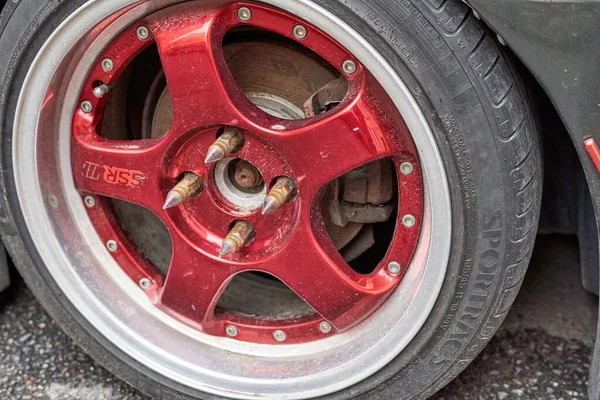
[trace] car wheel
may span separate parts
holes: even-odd
[[[26,282],[59,325],[93,357],[123,379],[156,398],[331,399],[424,398],[436,392],[466,367],[494,334],[515,297],[528,264],[535,237],[541,199],[541,157],[527,92],[510,58],[462,2],[451,0],[372,1],[264,0],[259,2],[112,0],[95,1],[67,0],[9,3],[3,13],[0,41],[2,88],[0,99],[2,219],[3,240]]]

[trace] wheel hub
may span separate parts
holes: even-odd
[[[234,167],[233,176],[234,176],[232,181],[240,188],[246,189],[246,191],[252,191],[252,189],[259,189],[264,184],[264,180],[259,170],[250,163],[242,160],[237,160],[239,161]],[[232,171],[228,174],[231,175]]]
[[[227,158],[217,162],[214,169],[214,182],[219,193],[228,203],[232,204],[240,215],[246,215],[255,211],[261,208],[267,193],[267,188],[264,182],[262,175],[258,169],[248,162],[244,160],[233,158]],[[245,164],[252,167],[244,167]]]

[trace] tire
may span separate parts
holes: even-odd
[[[435,138],[447,176],[452,212],[452,246],[440,293],[422,328],[404,349],[389,363],[360,382],[321,397],[329,399],[418,399],[430,397],[458,375],[477,355],[496,332],[514,300],[524,277],[534,244],[541,202],[542,176],[541,157],[535,122],[525,86],[510,56],[497,43],[493,34],[459,0],[338,0],[334,1],[314,0],[316,4],[341,19],[370,43],[410,90]],[[98,331],[61,290],[33,241],[19,198],[13,161],[14,127],[19,97],[34,59],[55,28],[85,2],[81,0],[8,2],[0,20],[0,74],[2,81],[0,96],[1,174],[2,207],[0,217],[2,238],[15,264],[34,294],[67,334],[95,359],[122,379],[155,398],[191,398],[212,399],[225,398],[194,389],[160,374],[127,354]]]

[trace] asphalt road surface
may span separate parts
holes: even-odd
[[[596,297],[585,292],[580,285],[577,244],[574,238],[557,236],[540,236],[524,286],[502,328],[472,365],[458,378],[436,396],[436,400],[463,399],[585,399],[588,373],[596,326],[598,301]],[[147,399],[144,396],[117,380],[75,346],[71,342],[50,319],[23,284],[19,283],[0,297],[0,400],[23,399],[71,399],[100,400]]]

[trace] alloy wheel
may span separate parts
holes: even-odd
[[[36,133],[14,143],[15,163],[22,166],[17,178],[23,209],[35,210],[36,220],[27,222],[35,241],[47,240],[41,251],[58,285],[95,327],[125,350],[172,379],[212,393],[244,398],[255,392],[274,398],[301,398],[326,394],[350,385],[373,373],[402,350],[422,325],[438,294],[449,250],[449,202],[443,169],[432,135],[409,92],[364,40],[356,41],[351,29],[316,5],[302,2],[228,3],[193,2],[151,9],[148,4],[127,6],[110,1],[83,6],[71,19],[98,27],[86,34],[70,23],[58,29],[36,61],[22,98],[15,131]],[[224,45],[231,32],[250,29],[269,32],[325,63],[332,79],[301,104],[271,93],[242,90],[239,79],[226,61]],[[395,189],[392,212],[377,208],[373,211],[385,214],[394,227],[388,246],[370,272],[358,271],[344,257],[326,224],[335,211],[344,227],[350,214],[333,206],[347,207],[349,203],[337,199],[340,181],[350,174],[363,174],[383,159],[393,165]],[[133,62],[155,45],[166,83],[154,107],[166,103],[166,123],[151,123],[150,136],[124,139],[110,129],[111,99]],[[284,284],[311,307],[301,315],[249,315],[219,306],[219,300],[235,276],[249,272],[265,286]],[[140,205],[158,218],[170,236],[171,260],[162,271],[138,245],[121,219],[114,199]],[[45,93],[43,107],[34,108],[36,91]],[[35,74],[35,69],[53,65],[53,74]],[[25,109],[40,109],[39,118],[28,118]],[[33,156],[35,167],[25,165]],[[320,367],[306,369],[318,360]]]

